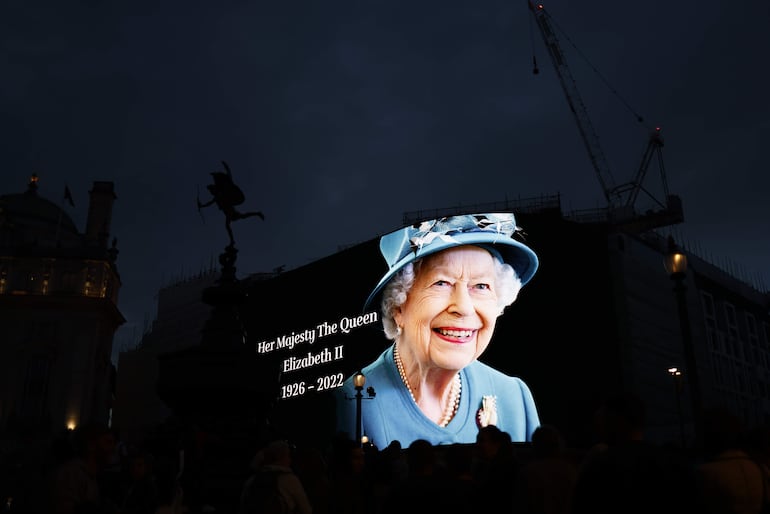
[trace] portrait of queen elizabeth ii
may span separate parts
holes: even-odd
[[[418,438],[434,444],[474,443],[479,427],[493,424],[510,435],[513,441],[529,441],[540,420],[530,388],[520,378],[506,375],[479,360],[493,338],[497,319],[516,299],[521,289],[533,276],[538,266],[537,255],[518,238],[518,228],[513,213],[490,213],[453,216],[427,221],[400,229],[381,237],[380,250],[388,266],[388,270],[365,301],[364,311],[380,309],[384,334],[392,343],[376,359],[361,370],[366,377],[366,384],[376,388],[376,399],[362,403],[362,433],[380,448],[395,440],[406,446]],[[355,393],[352,375],[336,392],[337,429],[350,434],[355,432],[356,406],[347,400]]]

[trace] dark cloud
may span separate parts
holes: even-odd
[[[194,202],[224,158],[247,196],[245,207],[264,211],[267,220],[248,219],[235,224],[239,273],[270,270],[279,265],[298,266],[399,226],[403,211],[459,206],[560,193],[565,211],[604,206],[602,192],[537,29],[524,2],[220,2],[13,1],[0,6],[0,126],[3,190],[22,191],[29,172],[41,175],[41,193],[54,200],[67,182],[77,202],[72,217],[81,228],[85,222],[88,190],[93,180],[114,180],[117,196],[112,228],[121,249],[119,263],[124,282],[120,306],[129,321],[126,334],[154,313],[154,292],[167,281],[209,265],[227,242],[221,213],[211,208],[198,215]],[[765,235],[770,214],[765,142],[770,134],[770,75],[763,70],[770,43],[767,27],[770,5],[761,0],[736,4],[722,1],[589,4],[559,0],[546,6],[561,32],[560,41],[616,181],[633,178],[652,126],[663,127],[665,168],[670,191],[683,197],[686,221],[674,231],[714,258],[731,258],[749,270],[766,274],[770,243]],[[653,188],[658,168],[647,175]],[[532,74],[534,54],[541,73]]]

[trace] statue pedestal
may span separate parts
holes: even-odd
[[[203,483],[192,486],[193,501],[211,504],[223,512],[234,512],[244,477],[236,476],[238,471],[248,471],[248,465],[265,434],[268,414],[274,399],[277,381],[255,357],[255,347],[246,343],[246,336],[239,312],[246,294],[243,287],[235,278],[235,259],[238,251],[230,245],[220,257],[222,276],[216,285],[203,290],[203,301],[212,306],[211,315],[202,330],[200,344],[183,350],[162,354],[158,357],[159,375],[157,387],[159,396],[188,430],[205,435],[204,439],[210,447],[204,452],[208,461],[199,461],[193,449],[186,450],[186,466]]]

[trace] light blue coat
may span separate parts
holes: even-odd
[[[441,427],[426,417],[415,403],[400,378],[393,358],[393,346],[389,346],[377,359],[362,370],[366,378],[365,389],[372,385],[377,395],[371,400],[364,390],[362,405],[362,434],[367,436],[379,448],[383,448],[396,439],[405,448],[416,439],[424,439],[435,445],[475,442],[478,429],[476,417],[484,395],[496,396],[498,418],[497,427],[509,434],[514,442],[530,441],[532,433],[539,425],[539,418],[531,392],[520,378],[508,376],[479,361],[474,361],[461,371],[462,393],[457,413],[446,427]],[[346,432],[352,440],[356,434],[355,425],[356,405],[353,378],[349,377],[335,392],[338,431]]]

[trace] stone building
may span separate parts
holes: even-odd
[[[91,421],[109,423],[116,373],[111,358],[114,332],[125,320],[117,306],[121,281],[116,265],[118,251],[115,240],[109,241],[112,209],[116,197],[112,182],[97,181],[92,184],[85,232],[80,232],[63,206],[41,196],[38,191],[38,176],[32,175],[24,193],[0,195],[0,384],[0,431],[33,430],[42,433],[56,433]],[[70,191],[66,188],[64,197],[71,201]]]

